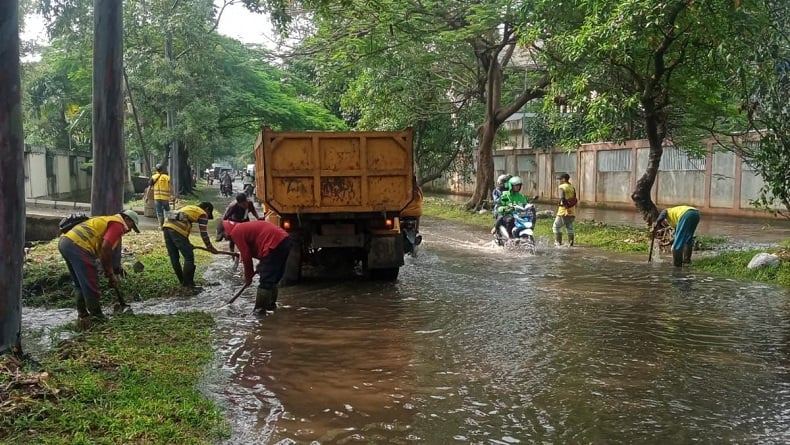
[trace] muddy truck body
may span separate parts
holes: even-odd
[[[280,226],[290,234],[292,242],[284,280],[291,283],[298,282],[306,265],[332,269],[338,267],[356,267],[369,279],[395,280],[403,263],[403,241],[400,232],[399,213],[412,200],[413,154],[413,135],[411,129],[393,132],[282,132],[264,129],[257,140],[255,148],[255,167],[256,195],[264,207],[268,220]]]

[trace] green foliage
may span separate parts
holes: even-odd
[[[753,204],[790,218],[790,137],[790,4],[784,1],[764,0],[753,5],[749,2],[750,7],[746,12],[743,29],[748,32],[748,40],[736,39],[726,42],[726,51],[731,52],[742,52],[748,55],[744,63],[734,60],[727,60],[733,73],[733,84],[741,86],[742,98],[742,110],[749,120],[750,128],[756,132],[756,143],[752,134],[741,147],[749,162],[765,181],[758,198]]]
[[[103,443],[195,444],[214,443],[229,436],[229,429],[219,409],[196,388],[205,364],[213,358],[211,329],[214,323],[210,315],[202,313],[181,313],[173,315],[114,316],[108,323],[96,326],[61,345],[42,360],[42,365],[52,377],[47,382],[48,389],[59,391],[59,396],[50,398],[19,398],[12,414],[3,416],[0,422],[0,438],[4,443],[29,444]]]
[[[311,98],[311,86],[295,74],[289,73],[266,62],[271,57],[265,51],[245,46],[234,40],[218,35],[214,29],[216,12],[212,0],[177,2],[155,0],[142,3],[128,0],[124,4],[124,64],[147,150],[158,160],[164,159],[168,145],[177,139],[194,165],[208,165],[216,159],[239,157],[249,161],[257,133],[262,125],[291,130],[314,129],[341,129],[346,127]],[[37,0],[37,8],[47,18],[52,44],[42,52],[42,61],[27,65],[24,73],[26,118],[25,123],[29,142],[51,147],[68,147],[68,135],[72,136],[72,146],[90,147],[91,115],[92,41],[93,31],[92,0]],[[126,118],[127,151],[133,158],[142,154],[133,116],[129,113]],[[168,128],[165,117],[169,109],[176,112],[175,127]],[[164,54],[168,40],[172,47],[172,61]]]

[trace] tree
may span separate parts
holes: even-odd
[[[343,124],[309,97],[311,93],[298,76],[268,64],[265,52],[218,35],[215,30],[217,15],[210,0],[194,2],[156,0],[145,3],[126,1],[124,11],[124,59],[130,94],[134,99],[137,118],[129,114],[124,116],[128,129],[125,144],[131,156],[141,155],[144,143],[160,161],[168,159],[170,141],[178,140],[182,192],[189,192],[192,165],[207,165],[217,158],[243,156],[250,157],[257,132],[262,124],[280,128],[299,129],[342,128]],[[52,46],[42,51],[42,60],[28,68],[28,85],[45,85],[47,88],[28,88],[27,100],[41,111],[41,117],[30,121],[28,127],[42,145],[53,146],[61,143],[55,136],[64,133],[81,135],[90,119],[90,78],[91,52],[90,3],[86,0],[39,0],[39,7],[49,19]],[[172,34],[174,64],[165,57],[166,29]],[[167,128],[167,110],[175,110],[175,125]],[[297,93],[295,84],[304,90]]]
[[[0,231],[3,235],[0,239],[0,249],[3,253],[0,259],[0,338],[0,354],[14,349],[21,354],[21,293],[25,230],[24,169],[24,144],[21,107],[21,86],[19,53],[18,0],[7,0],[0,3],[0,67],[0,118],[0,189]]]
[[[731,27],[743,13],[734,3],[717,0],[574,0],[560,3],[541,0],[523,11],[523,23],[529,24],[526,43],[540,48],[541,63],[550,70],[553,81],[547,101],[561,100],[572,110],[583,110],[590,130],[586,137],[592,140],[617,139],[615,128],[638,115],[650,146],[646,171],[638,181],[631,197],[646,222],[652,223],[659,214],[650,194],[656,178],[665,143],[672,140],[680,149],[691,149],[703,135],[739,126],[734,120],[735,93],[728,90],[727,77],[720,68],[724,65],[721,44],[729,35]]]
[[[764,180],[764,185],[755,204],[790,218],[790,6],[786,1],[764,0],[748,12],[749,16],[743,29],[749,33],[748,44],[744,45],[741,39],[727,44],[738,46],[730,50],[748,54],[745,63],[733,64],[735,85],[741,85],[743,96],[743,110],[748,117],[751,130],[759,136],[756,143],[747,143],[739,145],[743,154]],[[776,210],[776,203],[780,204],[784,210]]]
[[[525,60],[519,65],[513,63],[520,34],[517,24],[518,15],[511,2],[506,0],[449,1],[431,0],[392,0],[375,2],[347,1],[335,6],[331,1],[299,1],[301,15],[314,23],[314,36],[305,40],[299,54],[314,60],[319,71],[318,82],[329,82],[333,76],[352,77],[366,71],[358,69],[360,64],[370,69],[370,76],[380,76],[386,72],[387,60],[416,60],[428,80],[413,78],[409,85],[435,84],[442,89],[443,102],[472,103],[480,107],[482,117],[476,121],[477,153],[476,190],[467,204],[469,208],[479,208],[493,187],[493,145],[498,129],[505,120],[531,100],[542,96],[550,78],[545,73],[531,64],[528,53],[518,52]],[[288,29],[294,8],[281,2],[247,0],[248,5],[270,9],[276,23]],[[421,58],[403,56],[409,53],[421,54]]]

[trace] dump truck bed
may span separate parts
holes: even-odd
[[[413,135],[411,129],[394,132],[278,132],[267,128],[262,131],[255,146],[256,184],[258,198],[270,209],[280,214],[400,212],[412,198],[413,154]]]

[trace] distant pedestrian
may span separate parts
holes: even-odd
[[[155,210],[159,225],[161,231],[165,218],[165,212],[170,211],[172,201],[175,195],[172,188],[171,179],[167,172],[167,166],[163,163],[157,167],[157,174],[152,175],[148,186],[153,188],[154,196]]]
[[[234,250],[234,241],[225,235],[229,223],[239,223],[251,221],[251,215],[257,220],[261,218],[255,208],[253,202],[248,199],[246,193],[241,193],[237,195],[235,200],[229,204],[222,218],[222,223],[217,226],[217,242],[227,239],[229,240],[229,248],[232,253]]]
[[[215,254],[219,251],[211,243],[207,228],[208,220],[213,219],[213,205],[208,202],[202,202],[198,205],[187,205],[172,213],[163,226],[163,234],[171,265],[181,285],[199,291],[203,289],[195,286],[194,279],[195,271],[194,248],[189,239],[193,224],[198,223],[200,235],[208,251]],[[184,257],[183,269],[180,263],[180,256]]]
[[[245,285],[251,285],[253,277],[253,258],[258,259],[257,272],[259,276],[259,281],[253,313],[257,315],[265,315],[266,310],[275,310],[278,296],[278,284],[284,275],[286,264],[290,250],[291,242],[287,232],[274,224],[263,220],[234,225],[228,234],[238,247],[244,271]]]
[[[75,298],[79,319],[86,319],[92,317],[99,320],[104,319],[100,301],[99,276],[97,261],[101,264],[104,274],[114,288],[119,285],[113,266],[114,250],[125,234],[132,230],[139,233],[139,215],[132,210],[125,210],[115,215],[93,217],[77,225],[61,236],[58,243],[59,252],[65,260],[74,286],[73,294]]]
[[[660,213],[653,229],[654,233],[658,232],[666,223],[674,229],[674,240],[672,246],[673,263],[675,267],[680,267],[683,265],[690,265],[694,244],[694,235],[700,219],[700,214],[698,209],[690,206],[676,206],[664,210]]]
[[[559,197],[560,195],[559,205],[554,223],[552,228],[555,238],[555,246],[561,246],[563,242],[562,228],[564,227],[567,233],[569,246],[573,246],[575,241],[574,225],[575,217],[575,207],[578,201],[576,191],[571,183],[569,174],[563,173],[557,177],[560,183],[559,188]]]

